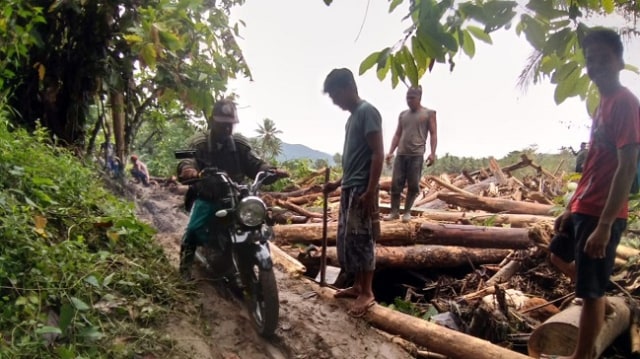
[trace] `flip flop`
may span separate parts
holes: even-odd
[[[372,306],[373,306],[378,303],[374,300],[372,300],[363,307],[360,311],[356,311],[352,309],[348,310],[349,311],[347,313],[351,316],[355,318],[360,318],[364,316]]]
[[[357,298],[358,296],[359,295],[351,292],[350,293],[351,288],[352,287],[349,288],[341,289],[335,292],[334,294],[334,298]]]

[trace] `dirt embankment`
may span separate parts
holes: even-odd
[[[280,322],[274,339],[266,340],[257,335],[251,325],[250,318],[241,303],[219,291],[207,278],[207,273],[201,269],[195,286],[197,305],[190,315],[167,318],[166,333],[179,342],[176,358],[272,359],[291,358],[301,359],[308,358],[387,358],[392,359],[412,358],[409,354],[380,334],[363,320],[351,318],[340,304],[318,297],[312,283],[303,280],[291,278],[276,267],[280,301]],[[180,239],[188,220],[187,214],[181,210],[182,196],[161,188],[145,188],[136,186],[134,189],[139,218],[154,226],[158,230],[157,239],[173,266],[178,267]]]

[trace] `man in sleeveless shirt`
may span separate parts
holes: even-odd
[[[398,125],[385,160],[389,165],[397,147],[397,155],[393,164],[391,195],[391,212],[384,220],[394,220],[399,218],[399,212],[402,190],[407,184],[407,191],[402,222],[408,222],[411,218],[411,209],[420,189],[419,185],[423,167],[427,138],[430,137],[430,153],[426,159],[427,166],[432,166],[436,159],[437,133],[436,111],[421,106],[422,87],[411,87],[407,92],[406,99],[409,109],[402,112],[399,117]]]

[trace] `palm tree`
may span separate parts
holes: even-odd
[[[278,155],[282,153],[282,148],[281,150],[282,143],[281,139],[277,135],[282,133],[282,131],[277,129],[274,121],[268,118],[265,118],[256,131],[258,134],[258,140],[260,149],[265,160],[271,160],[275,159]]]

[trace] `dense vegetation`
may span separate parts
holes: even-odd
[[[172,344],[155,325],[186,298],[177,287],[178,280],[174,270],[152,238],[154,230],[136,219],[132,203],[113,196],[102,187],[92,166],[85,167],[68,151],[51,143],[43,128],[30,133],[9,124],[4,113],[0,115],[0,237],[0,357],[59,358],[131,358],[137,354],[169,352]]]

